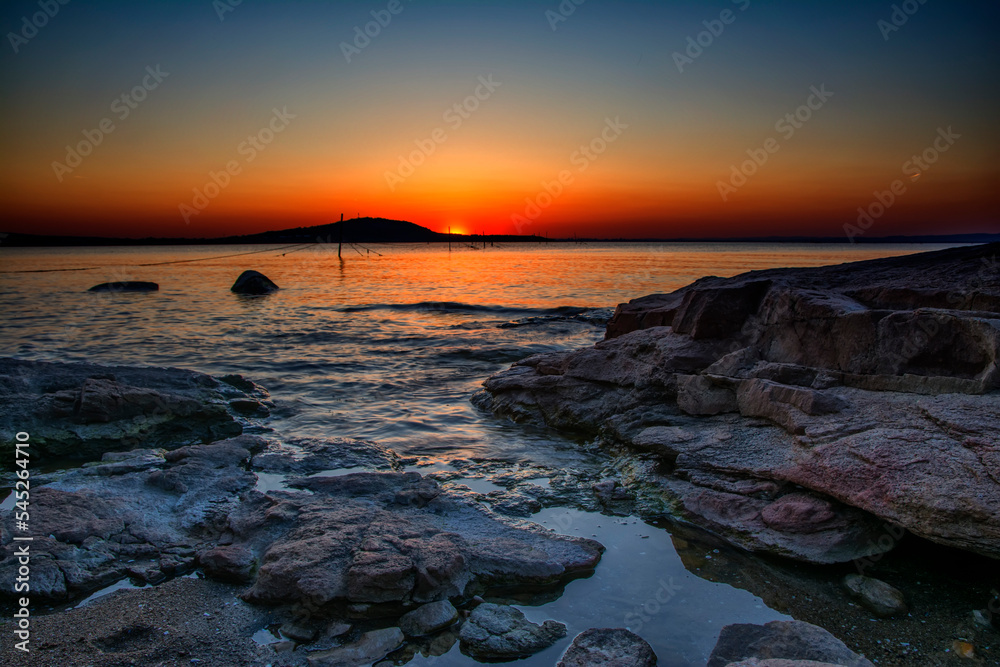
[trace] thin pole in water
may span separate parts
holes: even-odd
[[[342,248],[344,233],[344,215],[342,212],[339,230],[338,253],[338,259],[342,258]]]

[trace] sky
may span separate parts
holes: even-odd
[[[143,237],[210,237],[320,224],[361,215],[412,221],[438,231],[613,238],[836,236],[1000,232],[1000,39],[1000,3],[989,1],[826,2],[735,0],[700,2],[343,0],[331,2],[244,0],[157,1],[129,3],[71,0],[7,0],[0,9],[3,115],[0,131],[0,229],[8,232]]]

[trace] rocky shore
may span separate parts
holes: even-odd
[[[5,641],[0,648],[3,664],[265,665],[301,667],[404,664],[416,655],[441,656],[456,647],[472,660],[492,662],[527,658],[567,637],[567,626],[555,620],[533,623],[511,603],[510,594],[553,599],[571,579],[593,573],[605,548],[594,540],[563,536],[518,518],[527,496],[510,490],[491,498],[494,512],[463,485],[449,491],[432,478],[403,470],[398,456],[374,443],[349,439],[283,440],[247,414],[262,418],[273,404],[264,389],[240,377],[215,378],[186,371],[40,363],[1,359],[11,408],[2,421],[4,442],[15,441],[14,425],[31,434],[29,451],[44,463],[32,468],[30,503],[30,582],[32,649],[26,656]],[[847,659],[844,665],[870,665],[823,629],[802,622],[790,627],[734,626],[715,662],[724,665],[762,657]],[[577,636],[563,653],[560,665],[656,665],[656,655],[643,638],[623,628],[593,628]],[[15,512],[8,511],[0,524],[0,596],[6,605],[24,596],[15,589],[21,566]],[[597,503],[617,497],[611,488],[587,491]],[[0,619],[0,629],[9,635],[17,621]],[[281,488],[267,488],[268,476],[281,476]],[[2,484],[12,486],[17,474],[5,472]],[[565,499],[584,495],[576,488]]]
[[[570,629],[557,619],[531,620],[514,605],[519,599],[556,600],[568,583],[599,569],[605,546],[591,539],[561,535],[531,522],[532,513],[558,506],[666,522],[684,568],[702,578],[746,589],[797,620],[725,626],[707,663],[712,667],[870,667],[877,651],[882,664],[989,665],[1000,606],[969,616],[996,577],[960,586],[933,577],[935,563],[909,565],[896,546],[915,543],[928,559],[960,564],[1000,559],[1000,273],[994,259],[1000,246],[985,246],[835,267],[765,271],[729,279],[707,278],[670,295],[653,295],[618,307],[603,342],[585,350],[532,357],[489,379],[474,402],[499,414],[581,435],[613,462],[599,472],[543,472],[495,461],[466,460],[459,471],[413,473],[410,462],[374,442],[338,438],[287,438],[267,427],[274,404],[266,389],[240,376],[216,377],[180,370],[0,360],[2,488],[12,489],[15,433],[30,432],[32,654],[27,658],[0,643],[2,664],[268,665],[285,667],[405,664],[417,656],[497,662],[558,650],[558,665],[656,665],[658,657],[636,628]],[[3,512],[0,524],[0,602],[13,607],[19,566],[14,512]],[[481,494],[455,482],[475,478],[490,480],[493,490]],[[894,647],[882,655],[881,637],[892,634]],[[10,634],[14,622],[5,613],[0,632]],[[925,623],[942,629],[924,642]],[[906,580],[916,570],[925,583]]]
[[[586,350],[533,356],[488,379],[474,401],[497,414],[599,439],[604,444],[629,451],[622,476],[662,500],[661,514],[698,525],[743,548],[812,563],[869,562],[890,550],[907,534],[991,558],[1000,558],[1000,287],[999,245],[994,244],[814,269],[782,269],[754,272],[728,279],[708,277],[670,294],[648,296],[620,305],[608,325],[605,340]]]

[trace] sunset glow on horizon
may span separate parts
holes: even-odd
[[[999,232],[1000,96],[993,80],[1000,69],[1000,50],[994,37],[1000,12],[995,2],[925,3],[892,30],[892,3],[804,3],[721,0],[709,3],[583,2],[565,16],[558,2],[420,2],[382,1],[326,3],[67,3],[31,33],[38,2],[6,2],[0,14],[6,40],[2,75],[9,115],[0,133],[5,232],[114,236],[213,237],[323,224],[357,216],[407,220],[439,232],[628,238],[767,236],[838,236],[865,211],[885,210],[867,232],[872,235]]]

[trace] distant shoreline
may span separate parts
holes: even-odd
[[[360,243],[375,244],[412,243],[449,243],[469,245],[488,243],[712,243],[758,243],[875,245],[882,244],[980,244],[1000,241],[1000,234],[981,233],[936,235],[900,235],[880,237],[857,237],[852,240],[845,236],[825,237],[788,236],[712,238],[547,238],[540,236],[510,235],[468,235],[439,233],[413,223],[375,218],[362,218],[325,225],[218,238],[127,238],[9,233],[0,235],[0,247],[102,247],[217,245],[263,245]]]

